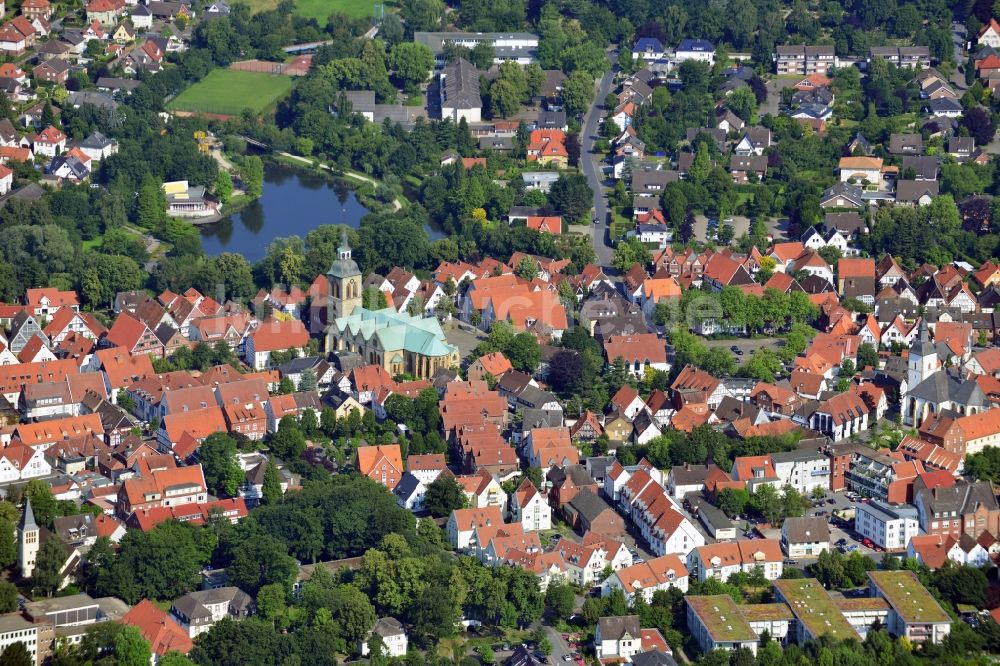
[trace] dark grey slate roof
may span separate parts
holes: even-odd
[[[909,389],[907,396],[925,400],[935,403],[950,401],[962,405],[974,406],[983,409],[989,409],[989,403],[979,386],[977,382],[960,378],[955,372],[941,370],[933,374],[915,387]]]
[[[443,100],[450,108],[482,108],[482,99],[480,95],[479,72],[472,64],[463,58],[460,58],[454,62],[444,67],[442,71],[443,83]]]
[[[390,617],[384,617],[378,619],[372,632],[384,638],[400,635],[405,633],[402,624],[394,618]]]
[[[788,542],[792,544],[829,541],[830,537],[829,525],[825,517],[800,517],[796,518],[786,518],[783,528],[788,537]]]
[[[920,180],[936,180],[938,173],[938,161],[935,157],[929,156],[907,156],[902,159],[901,170],[913,169],[915,173],[915,179]]]
[[[598,619],[598,628],[600,632],[602,640],[618,640],[627,634],[638,639],[641,629],[638,615],[629,615],[624,616],[602,617]]]
[[[677,666],[676,660],[671,656],[659,650],[652,650],[633,655],[631,659],[633,666]]]
[[[614,511],[608,502],[589,489],[583,489],[575,495],[568,505],[573,509],[589,523],[593,523],[604,511]]]
[[[400,479],[393,491],[394,495],[402,500],[406,500],[410,499],[420,486],[420,480],[410,472],[406,472]]]
[[[535,657],[533,653],[523,644],[517,646],[509,658],[504,662],[505,666],[544,666],[544,662]]]

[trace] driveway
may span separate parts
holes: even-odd
[[[555,666],[562,664],[571,664],[563,658],[567,656],[572,656],[572,651],[567,644],[560,633],[550,626],[545,626],[545,633],[552,646],[552,651],[549,657],[549,663]]]
[[[699,214],[694,215],[694,223],[692,233],[693,234],[692,239],[704,243],[707,239],[707,231],[708,219],[705,215]]]
[[[786,88],[793,86],[801,80],[801,78],[793,77],[783,77],[779,78],[774,78],[766,82],[767,98],[764,103],[759,106],[759,114],[762,118],[765,114],[778,115],[780,109],[781,97],[781,91]]]
[[[610,238],[608,222],[608,207],[604,192],[603,155],[594,154],[594,146],[599,136],[599,128],[604,108],[603,103],[604,99],[611,90],[616,69],[616,65],[598,81],[596,96],[593,103],[585,115],[582,126],[582,143],[581,168],[594,194],[594,213],[599,221],[597,225],[591,225],[591,237],[598,264],[607,270],[613,259],[614,251],[610,244]],[[609,56],[612,63],[617,62],[617,51],[610,51]]]

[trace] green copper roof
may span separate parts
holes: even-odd
[[[435,357],[445,356],[458,351],[456,347],[448,343],[437,319],[433,317],[426,318],[412,316],[406,313],[398,313],[390,308],[374,311],[357,307],[351,315],[336,319],[333,324],[337,332],[347,331],[352,336],[360,335],[367,341],[375,337],[384,350],[389,351],[401,349],[426,356]]]
[[[343,278],[360,275],[361,272],[356,262],[352,259],[345,260],[339,259],[333,262],[326,275],[337,278]]]
[[[359,276],[361,272],[357,264],[351,256],[351,249],[348,242],[346,231],[342,229],[341,238],[341,245],[337,248],[338,257],[332,264],[326,275],[336,278],[343,278],[355,276]]]

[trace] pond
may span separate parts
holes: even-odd
[[[208,255],[215,256],[224,252],[240,253],[252,263],[264,258],[268,246],[274,238],[296,235],[304,238],[311,229],[324,224],[344,224],[357,229],[362,218],[368,211],[357,199],[354,192],[344,182],[293,167],[265,162],[265,176],[262,197],[235,214],[224,218],[218,222],[200,227],[203,247]],[[439,233],[429,232],[432,238],[440,237]]]

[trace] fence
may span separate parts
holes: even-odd
[[[231,63],[230,70],[272,74],[273,75],[284,75],[289,66],[284,63],[263,61],[261,60],[250,60]]]

